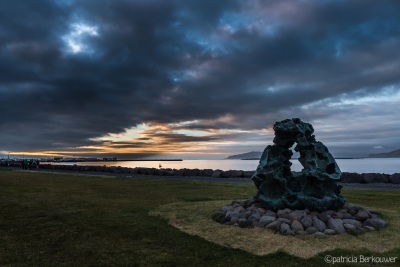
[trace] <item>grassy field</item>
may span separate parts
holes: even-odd
[[[192,203],[222,200],[250,199],[255,192],[255,185],[188,181],[135,179],[33,172],[27,171],[11,171],[2,169],[0,173],[0,266],[329,266],[324,261],[325,255],[340,256],[362,255],[369,256],[398,256],[397,263],[377,266],[396,266],[400,261],[400,244],[393,250],[383,253],[377,253],[362,249],[351,251],[340,249],[322,253],[308,259],[297,258],[280,250],[265,256],[254,255],[243,250],[218,245],[196,236],[187,234],[168,224],[167,220],[160,217],[149,216],[149,212],[169,203]],[[375,208],[382,206],[386,209],[399,212],[400,203],[400,191],[344,190],[343,194],[349,201]],[[363,264],[354,266],[367,266]]]

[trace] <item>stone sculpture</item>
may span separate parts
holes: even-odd
[[[316,140],[313,134],[314,130],[311,124],[303,122],[298,118],[284,120],[280,122],[276,122],[273,127],[275,132],[274,145],[270,145],[265,148],[256,171],[251,179],[253,180],[258,190],[257,194],[254,198],[259,200],[262,206],[267,209],[276,210],[287,208],[294,209],[307,209],[320,212],[328,210],[337,210],[343,207],[346,200],[340,194],[341,187],[335,183],[341,179],[341,171],[326,146]],[[290,168],[291,164],[290,160],[293,153],[290,149],[296,142],[297,146],[293,149],[301,154],[299,160],[303,167],[302,173],[297,174],[293,174]]]
[[[307,235],[320,236],[349,233],[355,235],[370,231],[381,229],[387,225],[386,221],[380,218],[377,211],[369,210],[347,202],[340,194],[341,187],[335,183],[341,179],[342,174],[334,159],[325,146],[316,140],[313,134],[314,130],[311,124],[303,122],[297,118],[280,121],[274,124],[275,137],[273,141],[275,145],[270,145],[265,148],[256,171],[252,178],[258,190],[257,195],[250,200],[236,201],[213,212],[212,219],[217,222],[229,225],[237,225],[241,227],[257,227],[269,229],[287,235]],[[300,153],[299,160],[303,167],[302,173],[293,173],[290,168],[291,164],[290,160],[293,153],[290,149],[296,142],[294,149]]]

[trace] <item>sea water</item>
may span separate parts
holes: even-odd
[[[80,165],[111,166],[117,166],[134,168],[135,167],[163,168],[180,169],[186,168],[189,169],[205,169],[236,170],[253,171],[257,168],[258,160],[232,160],[225,159],[221,160],[194,160],[172,161],[109,161],[87,162],[77,162],[59,163],[62,164],[66,164],[71,165],[75,164]],[[342,172],[371,173],[385,173],[387,174],[400,173],[400,158],[362,158],[358,159],[335,159]],[[302,167],[297,159],[291,159],[292,164],[291,171],[301,171]]]

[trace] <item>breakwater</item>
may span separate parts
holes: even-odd
[[[95,166],[75,165],[40,164],[38,168],[48,170],[62,170],[86,172],[103,172],[121,174],[132,174],[164,176],[189,176],[193,177],[198,176],[218,178],[249,178],[253,175],[254,171],[230,170],[225,171],[217,169],[187,169],[153,168],[137,167],[133,168],[116,166]],[[387,183],[400,184],[400,173],[389,174],[379,173],[359,173],[343,172],[341,182],[346,183]]]

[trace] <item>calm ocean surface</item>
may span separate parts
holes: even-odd
[[[237,170],[254,171],[258,164],[258,160],[184,160],[182,161],[123,161],[105,162],[101,161],[97,162],[82,162],[62,163],[60,164],[74,165],[72,164],[82,165],[111,166],[132,167],[130,168],[139,167],[144,167],[159,168],[159,163],[164,168],[180,169],[184,168],[193,169],[206,169]],[[400,158],[366,158],[362,159],[336,159],[337,163],[342,171],[343,172],[372,173],[385,173],[387,174],[400,173]],[[302,167],[297,159],[292,159],[292,171],[301,171]]]

